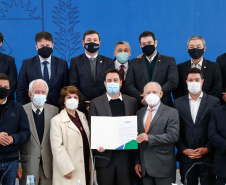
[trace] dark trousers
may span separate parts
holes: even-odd
[[[211,172],[211,169],[209,167],[202,165],[197,165],[192,168],[192,170],[188,173],[187,178],[187,185],[198,185],[199,181],[198,178],[200,178],[200,184],[203,185],[213,185],[214,177]],[[193,164],[191,163],[180,163],[180,168],[181,182],[184,184],[185,175],[188,170]]]
[[[175,183],[176,178],[174,177],[176,176],[170,177],[152,177],[147,175],[149,174],[147,174],[142,178],[143,182],[143,185],[172,185],[170,184]]]
[[[97,179],[98,185],[132,185],[133,183],[133,172],[134,168],[131,164],[128,151],[125,151],[117,150],[112,152],[111,159],[110,163],[105,167],[98,167],[96,168],[97,174]]]
[[[217,177],[215,183],[215,185],[225,185],[226,183],[226,178]]]

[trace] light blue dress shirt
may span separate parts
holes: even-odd
[[[39,56],[41,68],[42,76],[44,75],[44,66],[43,62],[46,61],[48,62],[47,67],[49,76],[49,80],[51,76],[51,54],[50,57],[46,60],[44,60]]]

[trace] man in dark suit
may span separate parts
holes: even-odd
[[[201,70],[203,75],[204,83],[202,89],[205,93],[219,98],[221,97],[222,80],[221,73],[218,63],[212,62],[203,58],[204,53],[206,49],[206,45],[205,41],[201,36],[195,35],[191,37],[190,37],[187,43],[187,49],[191,58],[192,59],[180,64],[178,64],[179,78],[179,83],[178,87],[173,94],[175,99],[185,95],[188,94],[187,84],[186,83],[187,75],[187,71],[192,68],[197,68]]]
[[[84,34],[82,43],[85,49],[85,53],[71,59],[69,71],[69,84],[78,88],[82,94],[83,101],[80,105],[80,110],[87,114],[87,112],[89,109],[89,104],[91,100],[105,93],[104,80],[104,74],[106,70],[114,68],[114,64],[113,60],[107,57],[98,54],[98,50],[101,43],[99,33],[94,30],[87,30]]]
[[[132,60],[129,67],[127,74],[125,85],[126,93],[131,96],[135,97],[140,104],[146,105],[145,99],[142,94],[144,86],[149,82],[152,81],[158,82],[162,86],[163,92],[162,102],[166,105],[172,106],[173,105],[171,96],[171,92],[177,87],[179,79],[178,78],[178,73],[175,60],[173,57],[170,57],[159,54],[156,49],[157,45],[157,41],[153,32],[148,31],[144,31],[139,37],[140,45],[144,54],[143,54],[142,58],[137,58]]]
[[[24,60],[21,67],[18,80],[17,91],[16,96],[17,94],[17,101],[23,104],[23,105],[29,103],[30,99],[28,95],[28,87],[30,82],[36,79],[44,79],[47,83],[49,87],[49,92],[47,98],[47,103],[59,107],[58,101],[59,97],[62,87],[67,86],[67,80],[68,66],[66,61],[62,59],[52,56],[51,54],[53,51],[53,42],[52,35],[47,32],[38,32],[35,37],[36,43],[36,48],[38,52],[37,56]]]
[[[8,98],[11,100],[15,100],[14,94],[16,90],[17,80],[17,70],[14,57],[12,57],[8,55],[4,54],[0,52],[0,73],[3,73],[10,77],[10,92]],[[3,36],[1,32],[0,33],[0,47],[2,46],[3,42]]]
[[[219,99],[213,96],[209,95],[202,91],[202,88],[204,81],[200,70],[196,68],[191,68],[188,72],[186,81],[188,88],[189,93],[186,95],[175,100],[174,107],[179,111],[180,121],[180,136],[177,145],[177,158],[180,163],[181,182],[184,183],[185,175],[188,170],[194,163],[199,162],[211,163],[212,156],[210,143],[208,139],[208,127],[210,116],[210,111],[211,109],[220,105]],[[200,178],[201,185],[212,185],[213,178],[211,175],[210,169],[208,167],[201,165],[196,165],[189,173],[187,178],[188,182],[188,185],[198,185],[198,178]]]
[[[217,176],[216,180],[215,185],[225,185],[226,183],[226,135],[226,105],[224,105],[211,110],[211,117],[210,119],[208,133],[211,144],[215,147],[213,160],[213,164],[214,166],[212,172]]]
[[[121,78],[122,82],[122,86],[120,90],[122,92],[120,93],[125,93],[125,83],[126,75],[128,70],[129,64],[129,58],[131,55],[131,48],[128,42],[124,41],[120,41],[118,42],[117,42],[114,49],[114,53],[115,59],[114,58],[115,69],[117,69],[120,73]]]
[[[107,90],[107,93],[103,95],[92,100],[90,104],[89,117],[91,122],[91,116],[110,116],[108,117],[117,116],[128,116],[135,115],[137,110],[137,103],[136,99],[120,93],[120,89],[121,83],[120,76],[119,72],[115,69],[111,69],[106,72],[104,84]],[[105,157],[110,159],[110,161],[104,159],[96,158],[97,181],[99,185],[131,185],[133,181],[133,168],[131,160],[132,155],[132,151],[124,150],[109,150],[105,151],[101,146],[97,151],[94,151],[94,158],[96,155]]]
[[[164,105],[160,100],[162,98],[163,94],[161,87],[157,82],[150,82],[145,85],[144,90],[144,96],[148,106],[141,109],[137,112],[138,126],[138,132],[137,141],[139,144],[139,154],[137,154],[136,159],[135,171],[140,178],[142,177],[143,183],[145,185],[169,185],[175,182],[176,178],[176,169],[175,148],[175,144],[179,137],[179,118],[178,111],[175,109]]]
[[[223,54],[216,58],[218,59],[216,61],[220,66],[222,78],[222,95],[223,93],[222,101],[223,99],[222,103],[224,104],[226,101],[226,53]]]

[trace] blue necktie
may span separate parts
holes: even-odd
[[[44,79],[47,83],[48,85],[49,81],[49,75],[47,65],[49,62],[45,61],[43,62],[44,66],[44,70],[43,77]]]

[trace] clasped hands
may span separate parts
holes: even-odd
[[[0,132],[0,143],[2,146],[6,146],[10,145],[13,141],[13,140],[12,136],[9,136],[8,133],[4,132]]]
[[[183,152],[184,155],[186,155],[191,159],[198,159],[200,158],[209,152],[209,149],[208,148],[200,147],[202,148],[192,149],[185,149]]]

